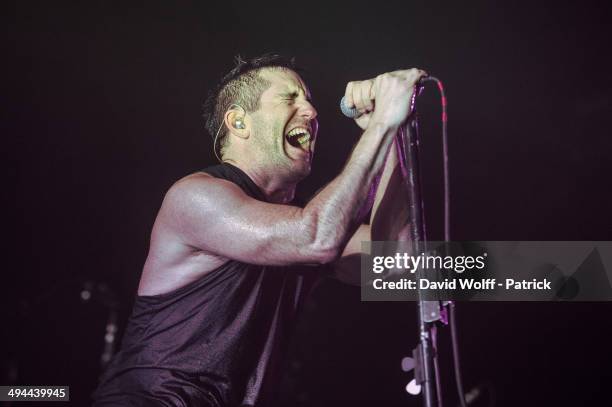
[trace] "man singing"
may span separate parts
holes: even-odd
[[[393,145],[396,132],[410,114],[410,102],[416,83],[426,72],[415,69],[387,73],[370,80],[347,83],[346,102],[358,110],[357,124],[364,130],[342,172],[303,207],[291,205],[297,184],[310,173],[318,130],[317,115],[306,84],[296,72],[292,61],[268,55],[247,61],[239,60],[236,67],[223,78],[205,103],[208,131],[214,139],[214,149],[222,164],[187,176],[174,184],[166,194],[152,231],[150,245],[133,310],[121,345],[94,395],[94,406],[269,406],[277,382],[282,354],[305,290],[304,279],[314,274],[312,266],[333,263],[339,271],[346,269],[347,260],[361,251],[361,241],[395,239],[406,218],[405,209],[393,197],[402,181]],[[373,206],[370,225],[362,225],[363,218]]]

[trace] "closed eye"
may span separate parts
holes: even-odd
[[[300,96],[300,93],[296,91],[294,92],[288,93],[281,95],[284,101],[288,101],[289,102],[294,103],[296,99]],[[306,98],[307,102],[313,104],[311,96]]]
[[[283,99],[284,100],[292,100],[296,99],[299,95],[299,93],[297,92],[289,92],[291,93],[286,93],[281,95],[281,96]]]

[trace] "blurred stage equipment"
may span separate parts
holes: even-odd
[[[405,182],[408,188],[409,222],[412,226],[410,230],[410,244],[414,253],[427,253],[427,242],[418,157],[419,138],[418,131],[418,119],[415,101],[428,81],[437,84],[441,97],[442,117],[444,196],[444,240],[450,242],[450,192],[449,181],[446,98],[442,82],[434,77],[428,76],[420,79],[412,96],[412,113],[401,128],[397,135],[397,151]],[[414,379],[406,387],[407,392],[414,395],[423,393],[423,405],[427,407],[442,406],[442,395],[436,347],[437,322],[448,324],[448,314],[450,310],[451,338],[456,381],[460,405],[466,407],[466,403],[461,380],[454,303],[447,301],[426,301],[419,290],[418,316],[419,343],[412,353],[412,357],[402,359],[402,368],[406,371],[414,370]],[[359,115],[356,109],[347,106],[343,97],[340,103],[341,110],[346,117],[354,118]],[[417,273],[417,279],[422,276],[423,270],[419,269]]]
[[[101,304],[107,309],[108,313],[104,337],[104,347],[100,359],[101,370],[104,371],[115,352],[116,348],[116,342],[118,327],[119,302],[115,293],[108,284],[90,281],[86,281],[83,285],[81,290],[80,297],[83,302],[95,301]]]

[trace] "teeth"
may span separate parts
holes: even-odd
[[[294,143],[300,144],[298,145],[303,145],[309,142],[311,138],[310,132],[305,128],[296,128],[287,133],[287,137],[291,144],[292,142],[294,146],[298,146]]]
[[[310,135],[307,129],[301,128],[297,128],[292,130],[287,135],[291,137],[303,134],[310,136]]]
[[[299,144],[303,144],[307,143],[310,139],[310,135],[307,133],[302,136],[299,137],[298,140],[297,140]]]

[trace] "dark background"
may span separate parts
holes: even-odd
[[[307,198],[339,172],[359,134],[357,127],[339,114],[337,104],[347,81],[369,78],[386,71],[417,66],[444,80],[449,97],[453,240],[610,240],[611,100],[610,16],[604,2],[549,3],[453,2],[430,1],[341,5],[298,2],[275,7],[256,2],[211,5],[203,2],[118,3],[2,2],[2,111],[4,228],[0,376],[1,384],[70,384],[73,405],[85,405],[96,380],[107,314],[101,294],[84,303],[79,296],[86,281],[107,285],[118,298],[121,326],[127,317],[147,250],[149,232],[164,193],[177,178],[214,163],[210,137],[203,130],[200,105],[209,87],[231,66],[234,54],[250,56],[272,51],[295,55],[313,92],[321,127],[313,173],[298,193]],[[498,406],[581,405],[602,398],[609,404],[611,303],[464,303],[458,305],[465,388],[495,387]],[[328,279],[316,287],[292,346],[291,363],[280,391],[287,405],[319,406],[356,405],[419,405],[403,388],[410,378],[398,368],[401,357],[409,353],[416,341],[415,307],[409,303],[360,303],[358,289]],[[430,239],[441,238],[442,190],[438,95],[433,87],[420,98],[425,193]],[[446,329],[440,332],[447,405],[456,405]]]

